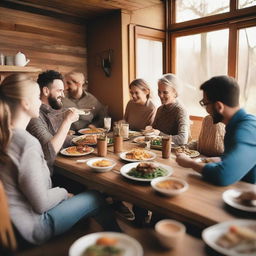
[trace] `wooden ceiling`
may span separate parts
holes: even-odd
[[[56,13],[58,16],[65,15],[70,17],[74,17],[83,20],[87,20],[96,17],[114,10],[122,9],[130,12],[156,5],[161,3],[164,0],[39,0],[1,0],[2,4],[4,3],[9,7],[18,9],[22,9],[22,6],[26,10],[41,10],[43,14],[47,12],[52,14]]]

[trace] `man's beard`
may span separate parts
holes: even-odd
[[[57,98],[53,97],[50,95],[49,94],[48,100],[49,104],[53,109],[58,110],[62,108],[63,104],[62,102],[58,101],[58,99],[62,99],[62,97],[60,96]]]
[[[215,124],[216,124],[222,121],[223,119],[223,115],[221,115],[221,114],[217,112],[215,108],[213,108],[213,112],[211,116],[212,116],[213,122]]]

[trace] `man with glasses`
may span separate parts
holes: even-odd
[[[217,185],[226,186],[241,180],[254,184],[256,183],[256,117],[246,113],[244,109],[240,108],[239,103],[239,86],[233,78],[226,76],[216,76],[205,82],[201,85],[200,89],[203,90],[203,99],[199,102],[201,106],[205,107],[207,112],[211,115],[215,124],[219,122],[226,124],[226,132],[224,140],[224,145],[225,149],[222,158],[213,158],[211,163],[199,163],[193,160],[184,154],[178,154],[176,160],[178,164],[184,167],[193,169],[202,174],[203,179]]]

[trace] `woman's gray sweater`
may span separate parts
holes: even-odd
[[[51,226],[45,218],[44,213],[46,212],[67,198],[67,190],[58,187],[52,188],[52,185],[49,170],[44,157],[40,142],[26,131],[21,129],[14,129],[8,149],[8,154],[12,161],[4,164],[0,164],[0,178],[3,182],[8,199],[11,218],[14,225],[25,239],[32,243],[39,244],[49,239],[52,234]]]

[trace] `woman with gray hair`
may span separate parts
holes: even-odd
[[[175,75],[171,74],[165,74],[159,79],[158,84],[158,95],[161,101],[162,105],[158,109],[154,121],[152,125],[154,129],[158,129],[162,133],[172,135],[172,140],[175,144],[180,145],[188,143],[189,131],[189,117],[187,112],[183,106],[178,102],[177,98],[181,90],[181,86],[180,82]]]

